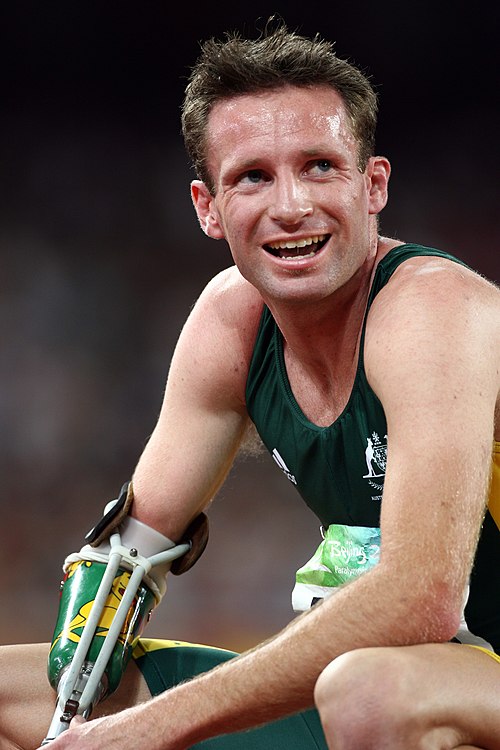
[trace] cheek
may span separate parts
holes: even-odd
[[[239,205],[239,201],[232,196],[225,195],[221,199],[216,201],[216,205],[221,225],[223,226],[227,237],[233,234],[234,230],[239,225],[241,211]]]
[[[341,194],[335,203],[335,212],[340,222],[350,233],[357,232],[363,222],[363,217],[368,215],[368,208],[365,194],[361,191],[353,191],[355,190]]]
[[[230,243],[236,243],[244,241],[252,241],[256,235],[259,225],[259,220],[262,213],[259,209],[252,201],[247,200],[243,201],[234,199],[225,203],[224,207],[220,212],[221,222],[224,229],[226,239]]]
[[[245,255],[245,248],[248,243],[245,226],[233,216],[229,217],[225,216],[223,228],[224,232],[224,237],[228,246],[234,261],[239,264],[243,262]]]
[[[370,212],[370,204],[369,195],[362,185],[358,190],[353,192],[350,196],[349,203],[346,209],[351,212],[351,214],[356,216],[358,222],[363,222],[363,218],[368,219]]]

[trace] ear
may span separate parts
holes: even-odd
[[[216,239],[220,239],[224,238],[224,233],[218,219],[218,213],[215,207],[214,198],[209,191],[205,183],[199,180],[194,180],[191,184],[191,195],[194,207],[197,214],[200,225],[205,234],[210,237]]]
[[[391,169],[391,165],[387,158],[378,156],[376,157],[371,157],[367,166],[365,174],[369,180],[369,214],[379,214],[387,203],[388,197],[388,185]]]

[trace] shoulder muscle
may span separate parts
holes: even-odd
[[[438,419],[446,417],[451,429],[455,417],[455,430],[459,427],[459,419],[470,420],[472,411],[485,418],[494,412],[500,386],[500,294],[494,286],[466,268],[447,260],[424,258],[410,261],[402,265],[375,299],[368,319],[365,349],[367,376],[388,411],[388,419],[409,414],[416,420],[418,414],[431,413]]]
[[[239,273],[234,266],[221,272],[209,282],[196,302],[183,328],[173,357],[169,379],[181,376],[184,382],[188,382],[193,396],[216,398],[217,394],[238,401],[240,407],[244,406],[244,392],[247,373],[263,305],[260,295]]]

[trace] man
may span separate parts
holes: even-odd
[[[206,44],[187,90],[183,116],[185,141],[200,178],[192,183],[193,202],[204,233],[229,243],[235,265],[209,282],[184,326],[172,361],[162,410],[156,427],[134,473],[131,516],[176,542],[218,491],[253,420],[266,446],[323,524],[325,539],[314,558],[298,573],[295,599],[300,607],[319,601],[270,641],[207,672],[149,699],[150,692],[132,663],[116,693],[94,715],[111,714],[85,723],[79,719],[52,744],[53,750],[138,750],[182,750],[206,739],[254,727],[304,711],[310,738],[294,746],[293,724],[284,723],[285,747],[326,747],[310,710],[316,703],[329,748],[500,748],[500,633],[500,347],[500,298],[494,286],[443,252],[378,236],[378,215],[386,204],[390,164],[373,151],[377,101],[365,76],[335,56],[328,42],[303,39],[282,27],[254,42],[234,37]],[[2,673],[12,675],[1,705],[4,748],[29,747],[44,738],[55,696],[48,686],[26,693],[27,685],[42,684],[47,647],[4,649]],[[246,733],[213,741],[215,747],[280,747]],[[478,639],[474,647],[449,641],[473,638],[461,628],[461,612],[470,579],[467,620]],[[27,727],[25,707],[29,700],[31,725]],[[142,669],[137,649],[134,662]]]

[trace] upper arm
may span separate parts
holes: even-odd
[[[499,293],[483,280],[454,263],[428,260],[403,265],[378,296],[370,312],[365,351],[367,376],[383,405],[387,420],[388,457],[381,516],[382,547],[381,564],[403,575],[409,567],[413,572],[412,586],[418,580],[427,598],[433,592],[453,609],[458,605],[469,573],[485,507],[491,462],[495,409],[499,391]]]
[[[229,471],[246,428],[248,419],[245,407],[245,389],[248,367],[262,306],[255,292],[232,268],[213,279],[197,301],[180,334],[171,362],[159,419],[134,472],[135,514],[173,539],[180,535],[184,528],[210,501]]]

